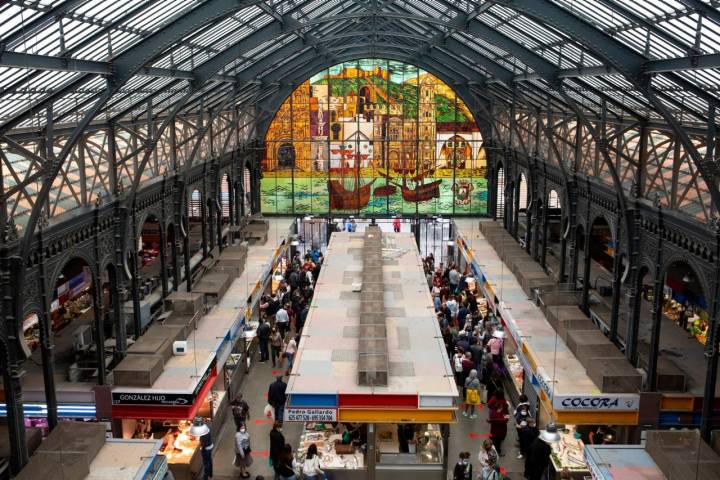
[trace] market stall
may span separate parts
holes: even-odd
[[[539,425],[543,426],[550,422],[567,426],[613,425],[621,440],[628,437],[638,422],[639,396],[636,392],[618,393],[602,393],[588,375],[585,369],[563,340],[547,321],[539,307],[530,299],[481,233],[472,238],[464,237],[463,233],[472,229],[468,221],[457,219],[458,234],[457,242],[460,254],[466,258],[480,284],[480,290],[506,332],[505,359],[512,378],[512,386],[529,397],[532,412],[537,414]],[[582,447],[573,436],[561,444],[565,450],[557,456],[559,469],[573,467],[574,458],[581,457]],[[568,458],[568,463],[563,463],[562,458]],[[475,259],[482,258],[482,265]]]
[[[584,447],[584,459],[594,480],[665,480],[666,477],[642,445],[603,445],[593,446],[589,445]]]
[[[432,302],[413,235],[409,234],[383,234],[382,265],[385,329],[387,333],[387,355],[390,367],[386,385],[363,385],[359,383],[358,366],[360,310],[360,293],[352,286],[362,278],[363,261],[356,253],[363,245],[363,234],[340,232],[333,234],[315,290],[313,305],[305,325],[288,385],[288,401],[285,421],[305,422],[305,433],[298,451],[303,455],[309,440],[322,442],[321,460],[332,466],[332,479],[365,478],[371,474],[377,479],[446,479],[448,424],[455,422],[457,390],[437,322],[434,317]],[[360,439],[349,447],[336,442],[348,426],[361,430]],[[327,424],[341,422],[337,428],[328,428]],[[316,430],[319,422],[326,426]]]

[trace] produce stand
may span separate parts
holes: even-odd
[[[382,273],[385,326],[387,334],[387,353],[389,368],[386,385],[360,386],[358,370],[360,292],[354,291],[353,284],[362,278],[363,261],[360,252],[363,246],[363,233],[336,232],[332,235],[288,384],[285,420],[305,423],[307,433],[315,434],[314,423],[341,422],[339,429],[351,424],[361,424],[367,437],[353,454],[356,459],[332,471],[332,479],[358,478],[393,479],[445,479],[447,475],[447,454],[448,424],[456,422],[458,392],[437,321],[413,234],[383,234]],[[334,455],[330,451],[319,449],[322,455]],[[364,451],[362,463],[356,456]],[[307,445],[301,444],[303,454]]]

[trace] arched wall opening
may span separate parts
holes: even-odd
[[[221,211],[221,220],[223,224],[229,223],[231,219],[230,210],[231,187],[230,178],[226,172],[221,179],[220,184],[220,188],[219,195]]]
[[[154,215],[148,215],[141,227],[137,245],[138,267],[141,278],[141,290],[147,289],[152,290],[157,284],[158,279],[161,277],[161,261],[160,256],[163,251],[167,251],[167,245],[163,248],[161,244],[161,230],[163,227],[158,218]]]
[[[524,173],[521,173],[518,180],[517,187],[515,191],[516,196],[515,200],[517,207],[516,219],[517,225],[517,235],[519,239],[525,239],[527,232],[528,209],[530,198],[530,192],[527,179]]]
[[[203,245],[202,241],[203,237],[203,228],[205,221],[203,217],[205,208],[202,199],[202,195],[199,189],[194,189],[190,194],[188,199],[187,208],[188,231],[186,232],[188,236],[188,249],[190,259],[196,253],[202,249]]]
[[[403,214],[464,214],[483,215],[487,213],[486,157],[479,128],[470,110],[453,89],[432,74],[412,65],[385,59],[361,59],[332,66],[314,75],[294,90],[279,108],[267,130],[260,186],[261,212],[272,214],[325,214],[329,213],[382,215]]]
[[[609,225],[607,221],[604,217],[600,216],[594,219],[591,225],[588,238],[589,244],[590,266],[589,283],[590,289],[595,289],[602,296],[608,297],[612,295],[613,262],[613,258],[615,250],[615,242]]]
[[[549,191],[547,201],[547,216],[546,220],[547,226],[547,249],[548,255],[560,260],[561,243],[563,234],[563,228],[562,205],[557,191],[553,189]]]
[[[502,165],[497,168],[496,179],[496,206],[495,219],[503,219],[505,212],[505,171]]]
[[[81,382],[97,383],[98,357],[94,350],[98,333],[95,321],[95,301],[93,293],[95,278],[87,261],[80,257],[73,257],[67,261],[54,281],[50,295],[49,325],[52,338],[55,374],[72,383]],[[40,348],[35,348],[25,365],[29,374],[40,373],[42,361]],[[106,313],[111,305],[110,295],[105,295],[105,285],[103,285],[102,301],[106,304],[104,309]],[[107,285],[108,294],[111,286]]]

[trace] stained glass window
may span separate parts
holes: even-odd
[[[469,109],[453,89],[433,75],[414,66],[394,61],[375,59],[363,59],[336,65],[320,72],[296,88],[280,107],[269,127],[265,139],[265,152],[262,164],[261,205],[263,213],[293,214],[297,213],[436,214],[465,214],[482,215],[487,213],[486,159],[481,133]]]

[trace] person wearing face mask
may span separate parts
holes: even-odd
[[[281,463],[285,445],[285,439],[282,430],[282,423],[275,421],[272,429],[269,434],[270,440],[269,461],[275,472],[276,478],[280,475],[278,470]]]
[[[235,435],[235,458],[234,465],[240,469],[240,478],[249,478],[250,474],[246,470],[252,465],[253,461],[251,454],[250,438],[245,425],[243,424],[238,429]]]

